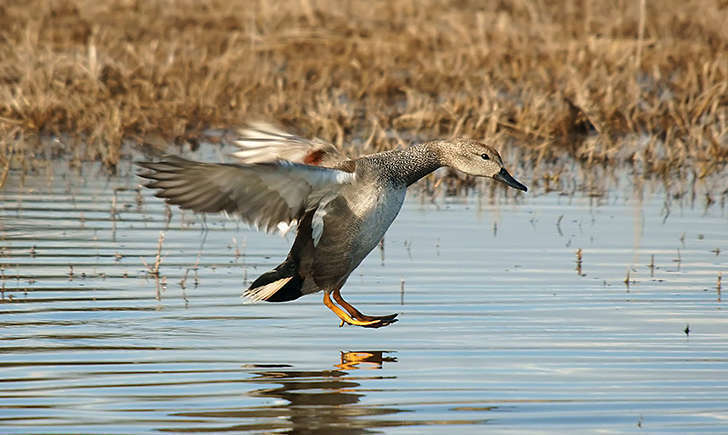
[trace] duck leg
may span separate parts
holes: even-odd
[[[397,318],[398,313],[385,316],[371,316],[363,314],[353,306],[343,299],[340,293],[340,287],[333,291],[333,297],[336,302],[348,312],[351,317],[360,321],[369,322],[374,321],[379,323],[368,325],[365,326],[372,327],[379,327],[386,326],[397,321],[396,316]]]
[[[346,312],[334,304],[330,299],[329,292],[324,290],[324,296],[323,301],[326,306],[338,316],[341,320],[341,327],[345,323],[357,326],[370,327],[374,327],[385,326],[383,325],[379,325],[380,321],[378,320],[359,320],[354,318],[347,312]]]

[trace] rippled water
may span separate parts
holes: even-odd
[[[399,323],[377,330],[338,326],[338,319],[322,305],[320,293],[285,304],[242,305],[239,295],[247,283],[283,259],[292,240],[258,233],[221,216],[198,217],[168,209],[146,191],[137,191],[134,176],[107,177],[89,168],[83,175],[27,178],[23,184],[14,174],[0,195],[0,255],[2,294],[0,309],[0,426],[3,432],[94,432],[281,431],[443,433],[600,431],[631,432],[725,432],[728,428],[728,320],[717,280],[728,271],[728,216],[723,202],[670,200],[660,191],[635,196],[616,191],[601,197],[532,192],[517,199],[483,196],[437,199],[412,194],[385,239],[384,250],[375,250],[352,276],[342,293],[364,312],[375,314],[401,313]],[[153,273],[161,233],[163,235],[158,278]]]

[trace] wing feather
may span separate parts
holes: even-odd
[[[159,162],[143,162],[137,163],[148,171],[138,173],[142,177],[150,180],[145,186],[157,190],[156,195],[168,203],[199,212],[222,212],[238,215],[245,222],[269,232],[294,224],[311,204],[311,197],[320,198],[323,192],[334,192],[354,180],[354,174],[336,169],[306,165],[282,160],[273,162],[249,164],[220,164],[196,162],[173,156],[168,156]]]
[[[234,142],[240,150],[232,154],[243,163],[250,163],[273,162],[279,160],[285,160],[293,162],[326,167],[332,167],[347,158],[336,146],[320,139],[311,140],[283,131],[272,125],[264,122],[253,122],[238,130],[238,137]]]

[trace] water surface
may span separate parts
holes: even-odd
[[[722,202],[671,198],[660,191],[615,189],[602,195],[532,192],[517,197],[485,194],[435,199],[413,191],[380,250],[375,250],[350,278],[342,293],[362,311],[373,314],[401,313],[397,324],[377,330],[338,326],[338,319],[322,305],[320,293],[291,303],[243,305],[239,296],[248,283],[283,260],[292,239],[258,233],[222,216],[200,217],[171,208],[137,187],[138,180],[129,174],[110,178],[88,168],[80,175],[20,178],[14,173],[0,195],[0,256],[2,295],[0,307],[0,423],[3,432],[106,433],[330,430],[339,432],[443,433],[603,431],[626,432],[725,432],[728,428],[728,320],[717,280],[728,271],[728,215]],[[153,273],[161,234],[162,239],[158,276]]]

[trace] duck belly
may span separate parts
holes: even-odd
[[[353,206],[356,214],[358,208],[364,209],[360,216],[360,223],[357,232],[357,237],[354,238],[351,248],[352,256],[352,270],[360,264],[363,260],[378,244],[398,214],[402,206],[406,193],[406,187],[395,189],[381,189],[366,202],[360,203],[359,206]]]
[[[316,286],[321,289],[332,290],[343,285],[350,274],[379,242],[399,212],[406,194],[406,187],[373,188],[369,186],[356,191],[342,191],[341,194],[327,202],[323,208],[316,211],[313,220],[313,233],[320,232],[320,239],[315,237],[310,245],[312,260],[310,270]]]

